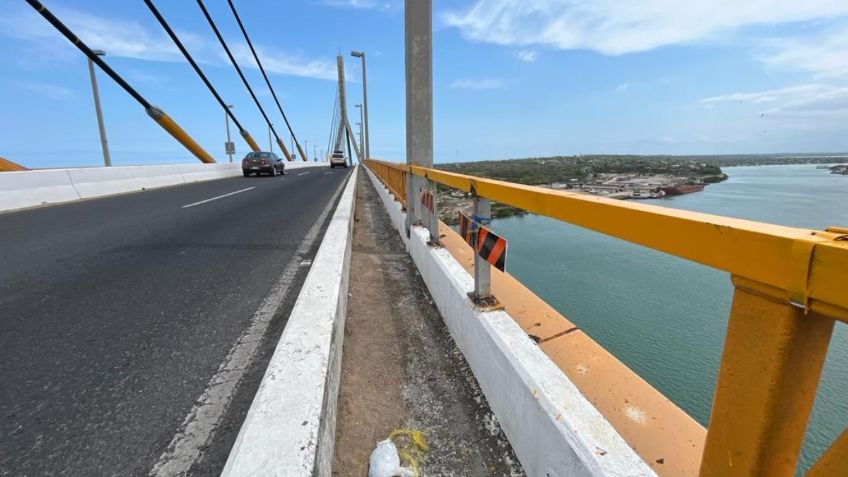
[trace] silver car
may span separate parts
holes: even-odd
[[[285,175],[285,164],[274,152],[249,152],[242,161],[242,167],[244,178],[254,173],[258,176],[264,173],[274,176],[278,174]]]
[[[334,151],[330,158],[330,167],[333,168],[339,166],[347,168],[347,161],[345,157],[343,151]]]

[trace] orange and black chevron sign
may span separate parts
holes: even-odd
[[[432,192],[424,189],[420,189],[420,193],[421,203],[423,207],[433,213],[435,212],[435,205],[434,196]]]
[[[504,272],[507,249],[507,241],[500,237],[490,230],[475,222],[461,212],[459,212],[459,222],[460,234],[463,238],[465,242],[471,246],[479,256],[495,267]]]

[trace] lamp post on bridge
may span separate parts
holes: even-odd
[[[367,92],[366,69],[366,61],[365,52],[356,51],[352,51],[351,56],[360,58],[362,67],[363,100],[364,108],[363,106],[364,114],[364,146],[361,148],[364,152],[364,159],[370,159],[370,130],[368,126],[368,109]]]
[[[355,124],[360,127],[359,128],[359,133],[360,151],[364,153],[363,151],[364,147],[362,142],[363,140],[363,123],[361,122],[356,122]]]
[[[105,128],[100,101],[99,93],[97,85],[93,61],[88,57],[88,66],[92,88],[96,114],[98,125],[104,163],[105,167],[111,167],[111,159],[109,151]],[[102,50],[91,50],[96,55],[101,56],[105,56],[106,53]]]
[[[356,104],[355,107],[360,110],[360,122],[361,126],[360,133],[360,148],[365,155],[365,146],[363,141],[363,137],[364,125],[365,124],[364,119],[363,104]]]
[[[225,151],[229,158],[229,162],[232,163],[233,159],[232,157],[235,151],[234,149],[234,145],[231,140],[229,121],[229,114],[225,109],[225,115],[226,133],[227,141],[225,147]],[[234,105],[229,104],[225,106],[228,109],[233,109]]]
[[[317,156],[317,145],[315,144],[313,144],[313,152],[314,162],[316,162],[318,161]]]
[[[269,122],[268,125],[269,146],[269,152],[273,152],[272,132],[272,128],[273,124]]]

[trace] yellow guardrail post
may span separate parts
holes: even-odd
[[[0,157],[0,172],[5,171],[25,171],[30,169],[23,166],[8,160],[4,158]]]
[[[804,308],[790,304],[778,294],[770,293],[771,288],[734,276],[735,289],[715,393],[700,475],[707,477],[760,476],[792,476],[796,468],[798,456],[815,396],[834,325],[834,319],[814,315]]]
[[[243,129],[239,131],[241,135],[248,144],[253,152],[260,152],[261,150],[258,145],[252,137],[246,130]]]
[[[843,477],[848,467],[848,428],[846,428],[833,444],[821,457],[805,476],[807,477]]]
[[[162,110],[156,106],[150,105],[146,110],[147,114],[159,124],[164,129],[193,154],[203,163],[215,163],[216,161],[200,146]]]

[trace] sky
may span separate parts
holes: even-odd
[[[433,8],[435,161],[446,162],[578,154],[708,154],[848,151],[848,3],[844,0],[640,0],[435,0]],[[335,55],[344,54],[351,124],[359,121],[354,105],[362,102],[360,62],[348,54],[352,50],[366,51],[372,157],[395,161],[405,161],[403,0],[235,0],[236,5],[299,140],[311,155],[327,147],[336,88]],[[31,167],[95,166],[103,162],[85,57],[22,0],[0,0],[0,156]],[[49,9],[91,47],[106,51],[105,60],[150,102],[162,108],[217,160],[224,162],[225,114],[141,1],[42,0]],[[267,127],[194,1],[155,0],[157,6],[242,123],[262,146],[268,143]],[[113,165],[194,162],[194,158],[147,116],[140,105],[100,71],[97,75]],[[280,134],[286,129],[225,0],[204,1]],[[249,149],[231,125],[238,159]]]

